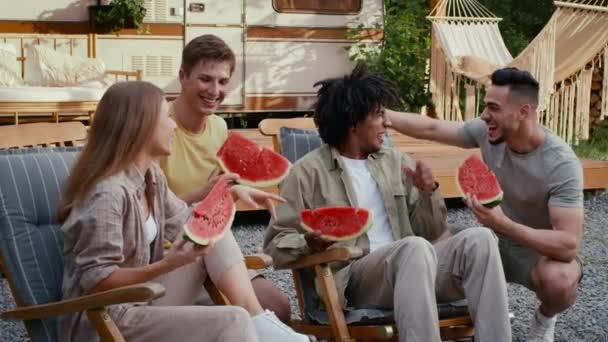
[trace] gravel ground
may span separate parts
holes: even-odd
[[[602,195],[585,201],[586,218],[585,225],[585,234],[580,256],[585,264],[585,274],[575,305],[560,315],[556,329],[556,341],[569,342],[573,341],[598,342],[608,342],[608,233],[608,194]],[[514,341],[524,341],[528,323],[538,303],[533,293],[521,286],[509,284],[510,309],[516,315],[513,324],[513,333]],[[235,235],[245,253],[260,252],[267,215],[254,214],[238,215],[234,231]],[[297,308],[290,271],[276,271],[269,269],[261,272],[290,295],[295,316]],[[22,325],[12,322],[0,320],[0,341],[27,341]],[[461,226],[472,226],[477,223],[468,210],[461,207],[449,209],[449,224]],[[0,312],[14,306],[6,281],[0,279]]]

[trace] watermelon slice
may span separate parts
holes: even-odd
[[[193,210],[193,214],[185,226],[184,231],[184,238],[194,243],[201,245],[208,245],[221,239],[227,231],[231,228],[236,212],[236,207],[233,200],[227,180],[221,177],[216,183],[203,201],[199,202]]]
[[[307,231],[320,233],[321,237],[331,241],[345,241],[354,239],[365,233],[372,225],[372,216],[371,212],[365,209],[346,206],[331,206],[319,208],[313,210],[309,209],[301,211],[301,226]]]
[[[275,152],[267,148],[260,146],[253,141],[233,131],[230,131],[227,139],[217,153],[218,160],[221,168],[224,172],[229,172],[237,174],[240,176],[237,182],[246,185],[259,188],[263,188],[276,185],[282,181],[288,174],[291,164],[286,158]]]
[[[473,155],[465,160],[463,164],[458,168],[457,175],[456,185],[463,197],[469,194],[475,195],[479,202],[486,207],[491,208],[499,205],[503,197],[503,192],[495,175],[477,155]]]

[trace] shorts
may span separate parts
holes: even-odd
[[[534,292],[534,288],[531,281],[530,273],[542,256],[537,252],[529,248],[523,246],[513,241],[499,236],[499,248],[506,280],[508,283],[516,283],[522,285]],[[576,259],[580,266],[581,270],[581,276],[579,279],[579,284],[582,279],[584,271],[583,264],[579,257],[577,255]]]

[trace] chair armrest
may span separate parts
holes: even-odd
[[[245,262],[247,269],[254,269],[254,270],[267,268],[268,267],[272,265],[273,261],[272,257],[266,254],[261,253],[257,254],[245,255]]]
[[[22,320],[43,319],[51,316],[55,316],[84,311],[116,304],[135,302],[145,302],[164,296],[165,290],[162,285],[154,283],[146,283],[142,284],[132,285],[74,298],[51,303],[31,306],[19,307],[13,310],[2,313],[1,317],[5,319]]]
[[[338,247],[336,248],[330,248],[323,252],[310,255],[301,258],[292,263],[288,264],[285,268],[294,269],[298,269],[312,267],[316,265],[339,261],[347,261],[360,258],[364,255],[363,249],[356,247]]]

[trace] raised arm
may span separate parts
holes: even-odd
[[[451,145],[462,147],[472,147],[465,143],[460,135],[459,131],[464,124],[460,122],[456,122],[434,119],[417,114],[393,111],[387,109],[386,112],[391,122],[392,127],[400,133],[416,138],[429,140]]]
[[[433,242],[445,233],[447,229],[447,209],[439,188],[430,168],[421,161],[415,162],[403,154],[402,159],[403,170],[404,174],[402,178],[407,194],[407,198],[410,221],[415,234]]]

